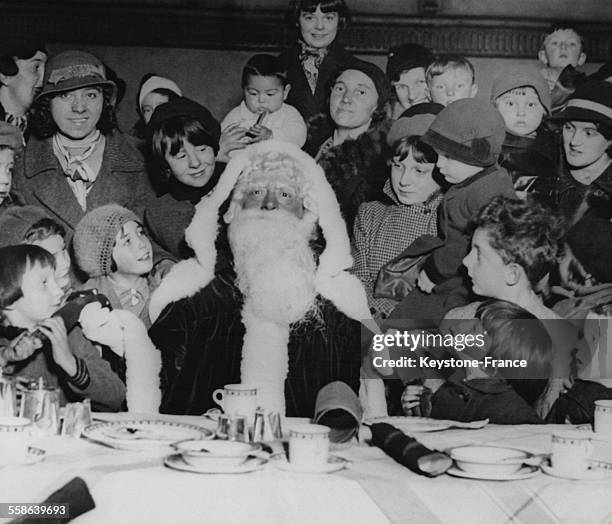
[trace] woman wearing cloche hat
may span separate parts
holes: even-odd
[[[115,83],[108,79],[105,66],[98,58],[87,52],[71,50],[55,55],[48,61],[41,90],[34,103],[32,125],[33,135],[26,146],[23,163],[17,166],[13,185],[25,198],[27,203],[45,208],[55,220],[62,224],[70,237],[79,220],[90,210],[111,202],[119,203],[142,216],[145,205],[152,197],[152,191],[146,175],[141,155],[117,128],[114,105],[117,89]]]
[[[563,151],[563,159],[554,193],[556,203],[571,223],[576,223],[586,212],[589,208],[595,208],[598,213],[603,213],[606,218],[611,218],[612,212],[612,84],[604,81],[585,84],[577,89],[560,112],[552,116],[550,120],[562,123]]]

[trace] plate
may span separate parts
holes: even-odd
[[[386,423],[392,425],[406,433],[415,432],[428,432],[445,430],[453,426],[452,421],[446,421],[423,417],[389,416],[387,417],[374,418],[370,420],[370,424],[379,423]]]
[[[332,473],[340,470],[350,465],[349,461],[341,457],[334,455],[329,455],[327,464],[309,469],[296,468],[295,466],[289,462],[284,454],[278,454],[271,457],[271,463],[279,469],[294,473]]]
[[[138,449],[147,449],[170,445],[175,442],[191,439],[210,439],[214,438],[214,432],[193,424],[147,419],[94,423],[86,427],[83,432],[83,436],[95,442],[119,449],[133,450]]]
[[[27,453],[24,457],[0,463],[0,467],[11,465],[31,465],[40,462],[44,459],[46,455],[46,451],[42,449],[34,447],[29,447]]]
[[[167,456],[164,460],[164,464],[169,468],[181,471],[204,474],[234,474],[247,473],[259,470],[267,463],[267,459],[260,457],[251,457],[241,464],[235,465],[212,464],[207,466],[203,464],[196,466],[186,463],[183,458],[182,454],[178,453]]]
[[[608,476],[611,473],[601,468],[590,468],[584,471],[569,474],[564,472],[560,472],[548,463],[541,465],[542,470],[547,474],[555,477],[570,480],[593,480],[602,479]]]
[[[449,475],[459,477],[472,479],[485,480],[506,481],[527,479],[535,476],[539,474],[539,468],[527,466],[512,474],[475,474],[467,472],[453,466],[447,472]]]

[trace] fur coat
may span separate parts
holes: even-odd
[[[376,200],[386,199],[382,190],[390,172],[387,163],[389,153],[386,138],[391,122],[386,119],[371,126],[369,130],[355,139],[349,139],[338,145],[325,149],[327,140],[320,146],[321,152],[318,156],[318,162],[324,170],[327,179],[335,192],[341,207],[341,211],[351,235],[358,209],[361,203]],[[322,118],[317,125],[315,121],[309,130],[310,135],[315,141],[319,126],[325,126],[325,122]]]

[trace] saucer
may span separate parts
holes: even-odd
[[[595,480],[602,479],[608,476],[610,474],[606,470],[598,468],[592,468],[579,472],[571,473],[561,472],[556,469],[547,462],[541,465],[541,469],[547,474],[555,477],[570,480]]]
[[[169,455],[164,459],[164,464],[168,467],[176,470],[204,474],[234,474],[247,473],[259,470],[268,462],[265,458],[257,457],[252,457],[248,459],[243,463],[236,465],[226,465],[215,463],[208,465],[202,463],[197,466],[189,464],[184,460],[182,454],[178,453]]]
[[[333,455],[329,455],[327,464],[316,466],[306,469],[297,467],[288,461],[284,454],[278,454],[271,457],[271,463],[279,469],[294,473],[332,473],[340,470],[350,465],[349,461],[339,456]]]
[[[511,474],[477,474],[464,471],[454,466],[447,471],[449,475],[458,477],[481,480],[485,480],[506,481],[527,479],[535,476],[539,474],[539,470],[538,467],[533,467],[527,466],[520,469],[516,472]]]
[[[608,442],[612,442],[612,434],[602,433],[598,433],[593,431],[591,424],[582,424],[584,425],[577,426],[576,429],[588,433],[591,440],[594,440]]]
[[[27,452],[25,456],[18,458],[12,459],[8,461],[0,461],[0,467],[11,465],[31,465],[40,462],[44,459],[46,455],[46,451],[42,449],[34,447],[29,447]]]

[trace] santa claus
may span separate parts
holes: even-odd
[[[258,403],[264,408],[291,416],[312,416],[316,394],[327,383],[340,380],[359,391],[362,351],[362,325],[375,331],[361,282],[347,271],[352,265],[348,235],[336,198],[321,169],[310,156],[291,145],[271,140],[249,147],[231,160],[214,190],[198,204],[194,218],[186,232],[186,239],[197,256],[174,266],[151,298],[150,312],[154,324],[150,331],[151,339],[162,353],[163,413],[201,414],[214,405],[211,395],[214,390],[226,384],[239,382],[255,385],[258,390]],[[217,246],[229,246],[227,256],[234,264],[217,264]],[[384,400],[379,396],[367,408],[371,415],[384,413]],[[218,227],[218,218],[222,209],[225,225]]]

